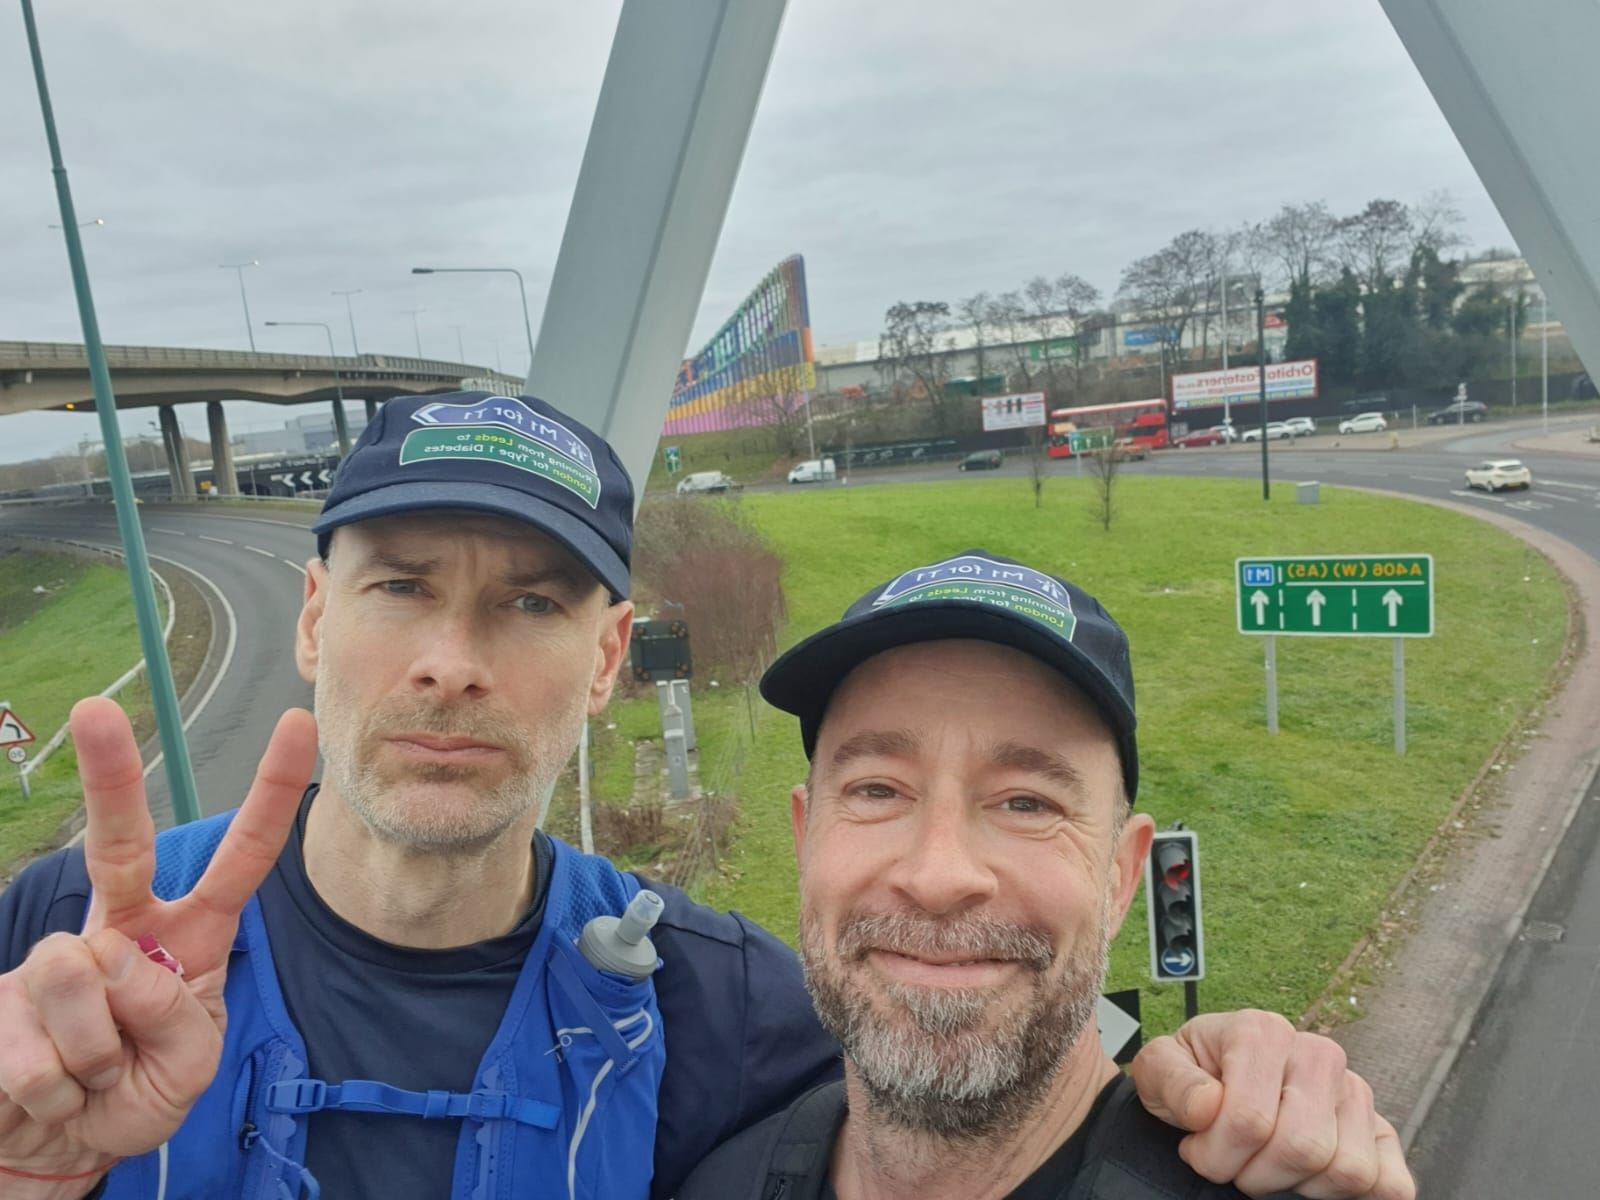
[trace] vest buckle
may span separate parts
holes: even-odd
[[[327,1095],[327,1083],[317,1079],[298,1079],[273,1083],[267,1088],[266,1103],[270,1112],[305,1113],[319,1111],[325,1107]]]

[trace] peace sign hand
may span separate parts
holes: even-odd
[[[170,1138],[216,1073],[226,1021],[222,990],[241,911],[277,859],[315,765],[316,727],[309,712],[290,709],[278,722],[253,784],[199,882],[182,898],[166,902],[153,896],[154,828],[147,808],[140,755],[127,718],[113,701],[96,697],[76,704],[70,718],[87,813],[85,858],[94,893],[82,935],[54,934],[38,942],[22,965],[0,977],[0,1134],[0,1173],[9,1197],[16,1177],[79,1175],[85,1193],[114,1159],[147,1152]],[[182,977],[145,956],[136,941],[151,935],[183,966]]]

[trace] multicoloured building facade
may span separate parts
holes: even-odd
[[[797,255],[787,258],[770,271],[699,353],[682,363],[662,433],[668,436],[788,423],[805,409],[816,382],[803,258]]]

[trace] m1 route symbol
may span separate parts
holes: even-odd
[[[1429,554],[1368,555],[1237,558],[1236,562],[1237,626],[1240,633],[1271,636],[1430,637],[1434,632],[1433,559]]]

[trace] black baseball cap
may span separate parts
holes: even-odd
[[[383,405],[340,466],[319,518],[313,525],[320,555],[326,555],[331,532],[341,526],[377,517],[424,510],[470,510],[523,520],[561,543],[604,584],[615,601],[628,597],[634,493],[630,478],[611,446],[595,432],[538,398],[466,391],[428,396],[399,396]]]
[[[877,654],[902,645],[949,639],[981,639],[1019,649],[1061,672],[1088,697],[1111,729],[1118,744],[1128,799],[1136,796],[1138,776],[1134,690],[1127,635],[1095,598],[1070,582],[1014,560],[974,548],[938,562],[914,568],[872,589],[851,605],[837,623],[795,645],[776,660],[761,679],[760,691],[769,704],[799,717],[806,756],[813,756],[820,725],[834,690],[854,668]]]

